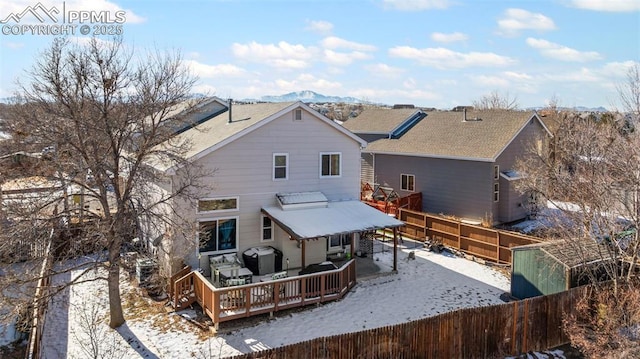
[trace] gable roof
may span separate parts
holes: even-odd
[[[604,261],[610,261],[615,260],[615,256],[611,252],[605,245],[599,244],[595,240],[581,239],[572,239],[570,240],[557,240],[514,247],[511,248],[512,251],[523,251],[534,249],[539,249],[551,257],[564,266],[569,269],[593,263]]]
[[[364,134],[388,134],[401,125],[408,119],[421,110],[413,108],[414,109],[408,109],[404,108],[400,109],[374,108],[376,109],[364,109],[357,117],[347,120],[343,125],[344,127],[355,133]]]
[[[301,102],[285,102],[277,103],[231,104],[231,109],[218,114],[197,125],[178,134],[171,140],[175,143],[188,143],[190,149],[183,155],[188,161],[193,161],[203,157],[247,134],[267,124],[285,114],[299,108],[303,109],[319,120],[324,122],[342,134],[357,142],[362,146],[366,146],[366,142],[342,127]],[[171,171],[177,169],[173,164],[157,164],[153,166],[162,171]]]
[[[455,159],[494,162],[498,157],[532,119],[538,122],[550,136],[551,134],[535,112],[494,110],[490,111],[466,111],[466,121],[464,121],[465,112],[441,111],[428,112],[426,117],[419,122],[404,135],[396,139],[383,139],[372,142],[368,146],[366,152],[385,154],[393,154],[450,159]]]

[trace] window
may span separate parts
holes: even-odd
[[[321,177],[339,177],[341,174],[341,153],[321,153]]]
[[[266,216],[262,216],[261,221],[261,225],[262,241],[273,241],[273,224],[272,220],[268,217]]]
[[[302,119],[302,109],[295,109],[294,112],[294,121],[301,121]]]
[[[327,251],[329,252],[343,249],[345,247],[351,245],[351,234],[345,234],[333,235],[327,237]]]
[[[413,192],[415,189],[414,185],[415,181],[415,177],[414,175],[406,174],[401,174],[401,190],[409,191]]]
[[[273,180],[286,180],[288,177],[288,153],[273,153]]]
[[[198,201],[198,213],[207,212],[218,212],[238,210],[238,197],[233,197],[229,198],[209,199],[203,199]]]
[[[499,165],[495,165],[494,167],[494,171],[493,176],[494,180],[498,180],[499,178],[500,171],[499,170]]]
[[[499,200],[499,183],[494,183],[494,191],[493,198],[494,202],[498,202]]]
[[[237,226],[238,218],[226,218],[224,219],[220,219],[201,221],[199,223],[199,252],[215,252],[233,250],[237,249],[237,241],[238,235]]]

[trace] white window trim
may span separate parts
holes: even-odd
[[[499,165],[494,165],[494,175],[493,173],[494,180],[498,180],[500,175]]]
[[[300,108],[298,108],[293,110],[293,121],[295,122],[302,121],[303,119],[303,110]],[[299,113],[300,114],[300,118],[297,118],[297,114]]]
[[[271,230],[270,228],[271,234],[271,239],[264,239],[264,230],[263,221],[265,217],[269,219],[269,217],[265,215],[261,215],[260,218],[260,227],[259,225],[260,232],[260,236],[261,242],[272,242],[275,240],[274,235],[274,227],[275,223],[274,223],[273,219],[270,218],[271,222]]]
[[[493,192],[493,201],[495,202],[499,202],[500,194],[499,183],[495,182],[497,183],[494,183]]]
[[[233,253],[237,253],[239,249],[240,228],[239,216],[232,216],[228,217],[214,217],[198,218],[197,221],[198,230],[196,233],[197,243],[195,251],[196,251],[196,256],[209,255],[215,254],[216,255]],[[200,222],[206,222],[224,220],[229,219],[236,219],[236,236],[235,240],[237,248],[223,251],[209,251],[201,252],[199,251],[200,245],[200,237],[199,239],[200,232],[199,230],[200,226]]]
[[[319,174],[320,178],[338,178],[342,177],[342,152],[320,152],[319,157]],[[337,175],[323,175],[322,172],[322,157],[325,155],[339,155],[339,174]]]
[[[327,242],[327,253],[329,254],[333,254],[338,252],[342,252],[345,248],[344,240],[349,240],[349,239],[353,240],[352,233],[343,233],[345,234],[341,234],[329,236],[325,237]],[[331,243],[331,238],[329,238],[333,236],[340,236],[340,244],[337,246],[332,246]],[[342,237],[345,236],[347,237]]]
[[[401,174],[400,185],[401,190],[409,192],[415,192],[415,175],[411,174]],[[402,176],[413,177],[413,189],[403,188],[402,187]],[[407,180],[407,186],[409,183],[408,178]]]
[[[196,213],[199,214],[223,213],[230,212],[236,212],[240,210],[240,205],[239,196],[228,196],[226,197],[215,197],[199,198],[198,201],[214,200],[218,200],[235,199],[237,205],[235,209],[214,210],[212,211],[199,211],[199,206],[200,205],[196,204]]]
[[[283,181],[288,180],[289,176],[289,154],[287,153],[273,153],[272,160],[272,180],[275,181]],[[283,178],[276,178],[275,175],[276,169],[275,160],[276,156],[285,156],[286,160],[285,173],[285,177]]]

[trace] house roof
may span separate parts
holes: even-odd
[[[463,121],[465,112],[441,111],[428,112],[426,117],[419,122],[405,134],[396,139],[383,139],[375,141],[369,144],[365,152],[391,154],[399,154],[426,157],[457,159],[493,162],[515,138],[531,119],[535,119],[546,129],[545,125],[534,112],[510,111],[466,111],[467,120]]]
[[[309,239],[347,233],[359,232],[378,229],[398,227],[404,225],[404,223],[357,200],[328,202],[327,206],[311,208],[304,208],[292,210],[286,210],[279,206],[271,206],[262,208],[262,212],[268,216],[295,239]]]
[[[176,144],[188,144],[188,151],[182,156],[191,161],[199,159],[233,141],[259,128],[284,114],[297,108],[301,108],[315,116],[319,120],[326,123],[345,135],[358,142],[364,147],[367,143],[347,130],[317,112],[301,102],[283,102],[279,103],[232,104],[231,111],[225,111],[189,129],[178,134],[170,141]],[[154,167],[162,171],[174,169],[175,164],[161,163],[153,163]]]
[[[554,240],[556,241],[545,242],[521,246],[510,248],[514,251],[523,250],[539,249],[567,268],[575,268],[580,266],[598,262],[614,260],[610,253],[604,245],[600,245],[592,240]]]
[[[391,132],[414,114],[420,110],[415,108],[409,109],[405,108],[399,109],[375,108],[377,109],[366,109],[360,113],[357,117],[349,119],[344,123],[344,127],[355,133],[366,134],[386,134]]]

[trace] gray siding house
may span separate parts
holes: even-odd
[[[402,223],[377,212],[359,201],[360,177],[360,151],[366,142],[301,102],[287,103],[232,104],[220,100],[213,100],[224,107],[209,105],[212,114],[195,126],[179,133],[175,141],[187,141],[192,145],[185,158],[213,175],[206,179],[209,188],[198,190],[196,203],[171,203],[171,210],[192,224],[195,230],[193,235],[180,235],[166,228],[159,252],[161,262],[169,264],[175,270],[179,260],[209,275],[209,258],[235,254],[242,262],[242,253],[250,248],[270,246],[282,253],[283,268],[300,268],[307,264],[325,261],[329,253],[348,250],[354,234],[378,228],[397,227]],[[174,191],[173,185],[190,174],[178,166],[159,164],[155,168],[165,174],[166,182],[157,184],[157,191]]]
[[[415,192],[423,192],[423,211],[454,216],[475,222],[483,222],[489,225],[514,221],[527,217],[528,196],[519,194],[514,188],[519,175],[513,170],[516,159],[532,146],[541,149],[551,134],[536,112],[502,111],[435,111],[378,109],[373,111],[365,110],[357,117],[346,122],[344,126],[362,138],[370,141],[361,158],[361,181],[393,188],[402,196]]]

